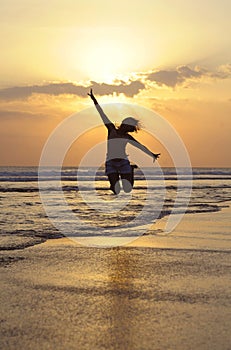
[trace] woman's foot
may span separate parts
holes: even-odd
[[[132,164],[131,166],[134,171],[135,168],[139,168],[138,167],[136,164]]]

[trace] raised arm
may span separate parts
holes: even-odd
[[[135,139],[130,135],[129,136],[129,142],[134,146],[138,148],[148,155],[152,157],[153,158],[153,162],[157,159],[159,158],[160,154],[161,153],[156,154],[150,151],[147,147],[143,145]]]
[[[98,103],[98,102],[95,97],[93,93],[92,88],[88,94],[91,98],[94,103],[96,108],[100,115],[103,122],[108,129],[114,128],[114,125],[109,119],[106,115],[103,110]]]

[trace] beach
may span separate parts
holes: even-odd
[[[42,243],[31,246],[1,250],[1,326],[0,345],[1,349],[75,349],[82,350],[95,349],[149,350],[162,349],[230,349],[231,344],[230,327],[231,329],[230,265],[231,244],[230,237],[230,206],[215,213],[206,213],[195,216],[187,214],[177,228],[168,236],[147,235],[139,238],[126,246],[111,248],[95,248],[78,245],[68,238],[50,239]]]
[[[201,1],[185,0],[147,1],[11,0],[0,0],[1,53],[0,100],[0,350],[231,350],[231,63],[231,10],[231,1]]]

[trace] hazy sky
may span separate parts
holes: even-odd
[[[43,145],[56,125],[71,114],[90,106],[91,102],[87,96],[88,89],[92,86],[100,102],[134,102],[157,112],[172,124],[183,140],[189,152],[193,166],[230,167],[231,131],[231,1],[200,0],[165,0],[161,1],[149,0],[118,0],[114,2],[106,0],[0,0],[1,57],[0,74],[0,120],[1,124],[0,145],[0,165],[34,165],[38,164]],[[164,166],[169,165],[168,158],[163,155],[160,164]],[[140,138],[145,144],[145,134]],[[70,158],[72,165],[76,165],[74,159]],[[149,147],[153,146],[146,137]]]

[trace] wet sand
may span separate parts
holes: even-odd
[[[153,349],[230,349],[231,310],[230,281],[230,253],[219,252],[144,248],[125,248],[103,249],[85,248],[58,244],[35,246],[22,251],[15,251],[5,255],[1,268],[1,349]]]
[[[183,231],[179,228],[177,237],[143,237],[126,247],[101,249],[78,246],[68,239],[53,240],[23,249],[1,251],[1,284],[0,349],[10,349],[64,349],[91,350],[106,349],[134,350],[177,349],[181,350],[207,349],[231,349],[231,300],[230,289],[231,285],[230,272],[231,262],[230,257],[231,251],[228,246],[216,248],[205,242],[201,245],[197,241],[188,240],[188,246],[183,239]],[[189,225],[186,221],[182,225]]]

